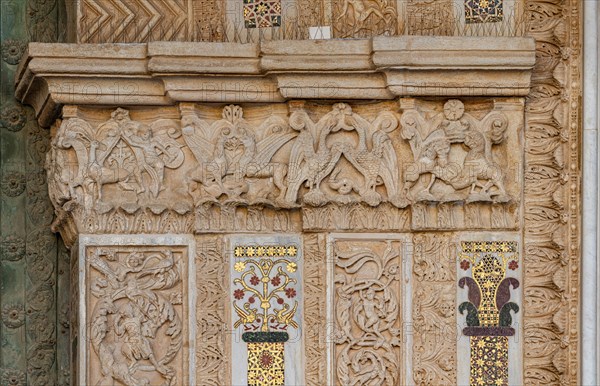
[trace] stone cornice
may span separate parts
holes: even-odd
[[[158,42],[143,44],[55,44],[31,43],[16,75],[16,95],[18,99],[33,106],[41,125],[48,126],[57,115],[60,106],[67,104],[106,106],[172,105],[178,102],[259,103],[284,101],[290,99],[392,99],[401,96],[525,96],[529,92],[531,72],[535,62],[535,41],[529,38],[437,37],[401,36],[352,40],[269,41],[257,44]]]

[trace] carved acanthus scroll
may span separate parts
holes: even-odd
[[[187,297],[183,290],[183,278],[186,273],[184,265],[185,251],[177,248],[135,247],[99,247],[88,248],[86,258],[88,295],[87,305],[90,310],[88,333],[92,352],[87,380],[90,385],[116,384],[130,386],[157,384],[173,386],[186,382],[183,369],[184,355],[182,350],[186,331],[184,316],[184,306]]]
[[[335,316],[335,367],[337,383],[344,385],[358,384],[362,385],[373,384],[400,385],[401,381],[400,347],[402,342],[401,281],[401,257],[398,244],[391,241],[362,243],[349,241],[335,243],[335,298],[334,302]]]
[[[455,286],[455,258],[449,236],[439,235],[419,235],[414,237],[413,242],[413,320],[414,330],[413,353],[413,377],[415,384],[422,386],[429,385],[447,385],[456,384],[456,340],[457,336],[455,316],[456,303]]]

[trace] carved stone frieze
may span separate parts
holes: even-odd
[[[531,21],[528,34],[536,39],[537,62],[532,78],[532,89],[527,104],[525,135],[524,199],[527,203],[524,215],[524,304],[524,384],[581,384],[581,355],[580,351],[581,257],[581,138],[582,42],[583,4],[578,1],[548,1],[528,0],[526,8],[526,19]]]
[[[402,348],[403,297],[402,280],[403,264],[401,243],[393,240],[384,241],[380,240],[336,240],[333,245],[334,267],[333,307],[334,333],[334,367],[332,377],[340,384],[376,384],[399,385],[403,384]]]
[[[85,376],[81,378],[85,384],[102,384],[143,385],[153,384],[176,385],[188,382],[186,364],[188,359],[188,326],[189,318],[187,304],[189,294],[185,286],[187,279],[187,248],[170,246],[89,246],[85,248],[85,304],[88,311],[85,324],[87,341],[82,341],[88,362]]]
[[[412,202],[430,201],[447,202],[463,201],[468,202],[508,202],[516,199],[516,188],[512,196],[505,186],[517,174],[521,164],[519,154],[514,154],[506,149],[506,142],[518,144],[520,139],[514,134],[511,141],[506,140],[509,129],[509,117],[501,106],[494,106],[493,110],[480,118],[465,112],[465,106],[460,100],[450,99],[443,104],[443,111],[428,118],[424,117],[415,104],[416,100],[402,100],[403,115],[401,120],[402,128],[402,137],[409,141],[414,160],[405,167],[403,188],[406,196]],[[510,127],[514,133],[522,127],[522,101],[513,101],[516,114],[511,114]],[[495,147],[501,144],[505,144],[500,155]]]
[[[453,98],[442,103],[403,99],[400,114],[396,104],[387,102],[352,107],[344,103],[322,105],[300,101],[246,109],[233,105],[225,106],[182,104],[178,110],[164,108],[162,112],[118,109],[111,111],[67,107],[55,128],[55,134],[47,160],[49,191],[58,216],[53,228],[62,232],[70,245],[76,233],[151,233],[291,231],[308,230],[422,230],[431,229],[452,230],[485,228],[512,229],[517,226],[521,180],[519,171],[521,159],[507,149],[519,145],[522,120],[522,101],[514,99],[465,103]]]
[[[365,0],[333,0],[333,18],[334,36],[340,38],[354,38],[376,36],[380,35],[391,36],[397,33],[398,18],[397,3],[395,0],[371,1]]]

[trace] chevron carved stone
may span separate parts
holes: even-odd
[[[191,0],[81,0],[79,4],[77,38],[80,43],[94,43],[145,42],[153,40],[174,41],[180,41],[193,40],[193,16],[188,12]]]

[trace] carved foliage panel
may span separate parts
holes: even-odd
[[[197,236],[196,241],[197,248],[196,261],[197,268],[195,276],[197,295],[197,302],[195,308],[197,322],[196,339],[196,356],[197,360],[196,377],[198,384],[213,386],[217,386],[230,383],[229,378],[229,357],[226,343],[227,307],[229,307],[227,300],[229,283],[228,276],[228,262],[224,248],[223,236]]]
[[[443,233],[434,234],[421,234],[413,236],[413,266],[412,270],[413,280],[412,291],[413,307],[412,311],[413,321],[413,379],[416,385],[446,385],[457,384],[457,359],[456,306],[455,259],[456,251],[450,235]]]
[[[327,384],[327,358],[326,354],[327,346],[327,270],[322,268],[327,264],[326,234],[304,234],[304,272],[303,279],[305,291],[304,309],[305,337],[305,355],[306,365],[305,370],[306,374],[305,379],[307,385],[316,386]]]
[[[582,57],[581,52],[582,2],[574,0],[566,1],[547,1],[527,0],[525,16],[531,23],[528,34],[536,39],[537,62],[532,77],[532,88],[528,101],[525,137],[525,198],[529,204],[524,215],[524,317],[525,321],[524,342],[524,384],[580,384],[579,331],[580,284],[581,242],[580,237],[581,190],[580,133]]]
[[[80,384],[112,384],[125,386],[148,384],[175,385],[194,381],[189,376],[188,368],[194,368],[194,357],[189,355],[194,346],[189,337],[192,318],[189,314],[190,291],[187,287],[188,279],[189,254],[187,245],[143,245],[123,239],[117,244],[104,242],[98,243],[85,238],[80,249],[80,262],[83,266],[83,284],[85,289],[80,296],[82,314],[80,328]]]
[[[334,367],[331,371],[332,383],[346,385],[355,382],[362,384],[380,384],[399,385],[404,384],[405,370],[404,362],[409,354],[404,351],[404,338],[403,333],[407,315],[405,311],[406,303],[406,286],[408,282],[403,276],[403,272],[407,272],[404,265],[410,261],[406,253],[407,244],[397,238],[385,239],[357,237],[353,237],[334,239],[332,245],[332,266],[333,282],[330,287],[333,330],[332,362]]]

